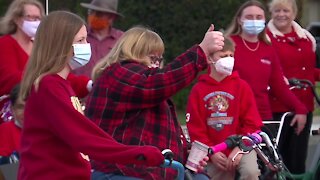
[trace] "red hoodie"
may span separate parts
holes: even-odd
[[[207,74],[201,75],[198,80],[198,81],[193,87],[190,93],[187,106],[187,111],[190,115],[189,121],[187,121],[187,125],[190,135],[191,140],[197,140],[210,146],[223,142],[228,136],[236,134],[245,134],[254,132],[261,129],[262,121],[259,115],[252,90],[246,82],[239,78],[239,76],[235,71],[233,74],[227,77],[220,82],[218,82]]]

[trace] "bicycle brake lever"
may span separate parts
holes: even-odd
[[[251,151],[243,151],[241,150],[237,152],[232,158],[232,162],[234,162],[236,157],[240,154],[247,154]]]

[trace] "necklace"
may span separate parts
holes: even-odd
[[[249,47],[243,38],[241,38],[243,42],[247,49],[249,49],[249,50],[254,52],[255,51],[259,48],[260,43],[259,39],[258,42],[256,48],[253,49]]]

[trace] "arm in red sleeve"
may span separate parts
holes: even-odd
[[[42,80],[38,92],[38,99],[43,99],[47,102],[43,108],[43,116],[45,116],[45,120],[49,121],[50,127],[52,132],[62,139],[74,149],[85,154],[89,155],[89,157],[112,163],[127,164],[143,164],[153,166],[157,166],[161,164],[164,158],[159,149],[151,146],[129,146],[118,143],[110,136],[74,108],[72,104],[70,95],[67,93],[66,88],[61,82],[54,82],[50,79],[47,81]],[[145,160],[138,160],[137,157],[141,155],[145,156]]]
[[[274,60],[272,64],[272,69],[270,81],[270,89],[272,94],[274,94],[277,99],[278,99],[293,111],[297,114],[306,114],[308,111],[304,104],[300,102],[298,98],[294,95],[294,93],[290,91],[288,86],[286,85],[284,81],[284,77],[279,60],[274,51]]]
[[[89,92],[87,88],[88,81],[91,80],[86,76],[77,76],[73,74],[69,73],[67,80],[70,82],[73,89],[76,94],[77,97],[82,98],[83,98],[88,95]]]
[[[1,86],[0,91],[0,96],[9,93],[14,86],[20,82],[22,77],[22,73],[28,59],[28,56],[22,49],[11,37],[7,36],[2,36],[0,42],[0,82]]]
[[[191,141],[192,141],[196,140],[201,142],[210,146],[215,145],[211,141],[209,137],[209,133],[207,129],[208,127],[206,121],[207,117],[206,116],[206,112],[203,100],[202,99],[199,94],[199,90],[197,84],[192,88],[192,89],[189,96],[187,106],[187,113],[186,118],[188,119],[189,117],[189,122],[188,120],[187,125],[190,136]]]
[[[241,80],[240,83],[244,85],[240,85],[240,108],[239,115],[240,125],[239,134],[243,134],[244,135],[248,133],[252,133],[257,131],[261,129],[262,125],[263,125],[262,120],[259,114],[255,100],[254,95],[250,87],[246,82]]]

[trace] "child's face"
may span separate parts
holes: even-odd
[[[219,60],[221,58],[228,57],[232,57],[234,56],[234,52],[229,50],[225,51],[218,51],[213,54],[213,61],[215,62]]]

